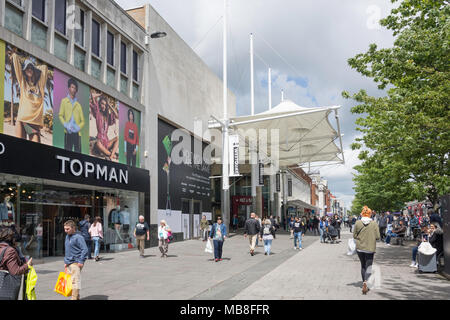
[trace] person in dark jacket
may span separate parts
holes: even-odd
[[[398,225],[390,232],[388,232],[386,239],[386,243],[389,247],[390,246],[390,242],[392,237],[399,237],[402,246],[404,245],[403,242],[403,238],[406,232],[406,228],[402,220],[399,220]]]
[[[430,219],[430,223],[434,223],[433,222],[439,223],[439,226],[442,227],[442,220],[438,213],[435,212],[434,209],[430,208],[427,213],[428,213],[429,219]]]
[[[434,222],[430,224],[430,229],[429,227],[430,232],[429,237],[429,242],[432,246],[432,247],[436,249],[436,257],[439,257],[443,252],[443,231],[440,227],[439,223],[438,222]]]
[[[249,237],[250,249],[250,253],[253,257],[256,244],[256,240],[259,234],[260,230],[260,226],[259,222],[255,219],[256,215],[255,213],[251,213],[251,217],[247,220],[245,224],[244,236],[246,239],[248,235]]]
[[[71,274],[72,280],[72,300],[80,300],[81,276],[81,271],[83,267],[88,254],[88,249],[84,238],[81,233],[76,231],[76,225],[74,221],[69,220],[64,223],[64,229],[67,235],[65,241],[65,253],[64,262],[65,272]]]
[[[92,241],[89,231],[91,225],[89,221],[90,221],[90,216],[87,214],[86,214],[81,222],[79,222],[79,230],[85,241],[86,245],[88,249],[88,254],[87,259],[93,259],[91,253]]]
[[[222,222],[222,218],[219,216],[217,219],[217,223],[213,224],[212,228],[211,229],[209,237],[213,240],[214,246],[214,250],[215,262],[222,261],[222,252],[224,240],[226,239],[227,233],[226,227]]]
[[[337,214],[335,214],[331,224],[336,230],[337,232],[338,239],[340,239],[340,237],[341,225],[342,221]]]
[[[28,269],[32,264],[32,257],[26,262],[24,258],[20,256],[16,246],[15,240],[16,236],[11,228],[5,227],[0,227],[0,254],[4,252],[3,258],[0,262],[0,270],[4,271],[8,271],[12,275],[23,275],[27,273]]]
[[[386,214],[383,212],[378,222],[379,226],[380,233],[381,239],[381,241],[384,241],[386,236],[387,220]]]

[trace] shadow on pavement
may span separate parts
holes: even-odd
[[[93,295],[89,296],[86,297],[80,299],[82,300],[108,300],[109,297],[105,295]]]

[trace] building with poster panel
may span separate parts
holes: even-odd
[[[200,129],[194,140],[195,120],[206,122],[209,115],[219,115],[222,109],[222,83],[190,48],[149,5],[141,7],[143,20],[136,21],[135,16],[127,12],[113,1],[55,0],[0,0],[0,68],[6,76],[0,84],[0,201],[7,209],[7,216],[0,217],[2,225],[16,224],[26,238],[37,233],[37,239],[23,247],[24,253],[36,257],[58,256],[63,254],[64,237],[63,222],[69,220],[81,221],[86,214],[101,218],[105,236],[101,251],[120,251],[135,247],[133,231],[139,215],[144,215],[152,230],[152,238],[145,246],[156,245],[156,228],[160,217],[158,209],[163,208],[165,213],[179,218],[176,222],[168,220],[178,240],[196,236],[196,223],[201,214],[211,212],[208,192],[210,188],[209,169],[202,161],[184,166],[170,163],[170,176],[166,167],[168,147],[177,148],[172,136],[176,128],[185,128],[186,140],[202,149],[206,146]],[[150,38],[155,31],[163,31],[168,35],[161,39]],[[230,93],[230,111],[235,113],[235,97]],[[185,153],[193,160],[199,158],[197,153]],[[167,206],[168,193],[172,195],[171,206]],[[177,180],[181,173],[189,182]]]

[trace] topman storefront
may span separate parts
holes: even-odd
[[[22,238],[20,246],[24,254],[36,257],[59,256],[64,254],[64,222],[71,219],[77,222],[83,219],[86,214],[102,219],[104,234],[102,250],[109,251],[118,251],[135,247],[135,240],[133,236],[133,228],[140,214],[144,214],[148,222],[150,218],[149,199],[149,171],[134,167],[21,139],[0,133],[0,199],[1,225],[19,225]]]

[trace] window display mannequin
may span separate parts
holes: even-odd
[[[0,203],[0,220],[5,221],[13,222],[15,219],[14,205],[13,204],[10,200],[11,199],[9,195],[5,195],[4,199],[2,203]]]
[[[122,232],[123,238],[127,241],[125,242],[130,242],[130,237],[129,233],[130,227],[130,216],[129,209],[127,205],[125,205],[123,210],[121,211],[120,211],[119,215],[122,220],[121,219],[122,225]]]
[[[114,230],[115,230],[118,237],[121,241],[124,241],[120,233],[121,227],[123,223],[123,217],[120,211],[120,205],[117,205],[116,208],[112,209],[110,213],[111,225],[113,225]]]

